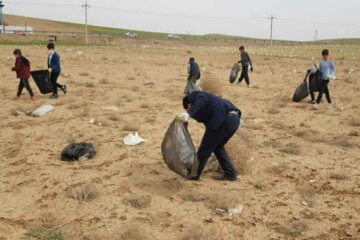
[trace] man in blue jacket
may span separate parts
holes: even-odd
[[[224,171],[224,175],[214,177],[214,179],[224,181],[237,181],[237,173],[224,147],[236,132],[240,125],[241,111],[230,102],[207,92],[202,92],[196,91],[184,97],[183,102],[183,106],[186,111],[178,117],[184,122],[188,122],[190,118],[192,118],[199,122],[204,124],[206,128],[201,144],[198,150],[199,168],[197,177],[193,178],[193,180],[198,180],[204,168],[207,161],[213,152],[218,160],[220,165]]]
[[[65,94],[67,93],[67,89],[66,85],[62,85],[56,82],[60,74],[61,70],[60,62],[60,58],[59,54],[55,51],[55,46],[52,42],[47,45],[47,49],[49,50],[48,63],[48,69],[50,76],[50,80],[53,87],[53,94],[49,97],[52,98],[58,98],[58,88],[60,88],[64,93]]]

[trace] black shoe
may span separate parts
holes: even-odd
[[[54,94],[49,97],[51,99],[57,99],[58,98],[58,94]]]
[[[229,177],[224,175],[222,176],[215,176],[211,177],[215,180],[220,181],[237,181],[238,179],[237,175],[236,177]]]
[[[63,85],[62,90],[64,94],[67,94],[67,86],[65,85]]]
[[[192,177],[187,180],[195,181],[199,181],[200,179],[200,177],[198,176],[194,176],[196,177]]]
[[[317,102],[315,100],[311,100],[307,103],[314,104]]]

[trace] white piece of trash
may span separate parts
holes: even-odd
[[[231,217],[233,215],[241,214],[241,213],[243,209],[243,205],[239,204],[238,206],[232,208],[228,208],[227,211]]]
[[[41,105],[41,106],[32,112],[31,115],[35,117],[39,117],[43,116],[54,109],[55,108],[51,105]]]
[[[102,110],[107,111],[114,111],[114,112],[119,110],[119,108],[115,106],[111,105],[113,106],[108,106],[102,107]]]
[[[123,141],[125,145],[129,145],[132,146],[137,145],[143,142],[146,142],[146,140],[140,137],[138,133],[137,132],[134,134],[130,133],[129,135],[125,137]]]

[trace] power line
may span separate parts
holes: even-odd
[[[89,6],[87,1],[84,2],[86,3],[81,6],[84,8],[85,8],[85,43],[87,46],[88,42],[88,9],[90,8],[90,4]]]

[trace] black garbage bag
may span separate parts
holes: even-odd
[[[303,81],[297,88],[293,96],[293,99],[291,99],[295,102],[298,102],[305,98],[309,95],[309,89],[308,91],[307,81]]]
[[[238,74],[240,70],[240,67],[238,63],[235,63],[233,66],[232,71],[231,69],[230,77],[229,79],[230,83],[234,83],[236,81]]]
[[[199,162],[197,157],[197,153],[192,141],[189,133],[186,126],[180,121],[174,120],[171,124],[166,133],[163,140],[161,148],[164,161],[169,168],[176,173],[186,178],[196,177],[199,165]]]
[[[94,149],[93,144],[89,143],[81,142],[83,143],[72,143],[66,147],[65,147],[61,153],[61,160],[66,161],[76,161],[80,159],[81,157],[85,157],[89,159],[93,157],[96,153],[96,152]]]
[[[47,94],[53,92],[53,90],[52,85],[50,81],[49,74],[48,70],[40,70],[36,71],[31,71],[31,75],[40,91],[43,94]]]

